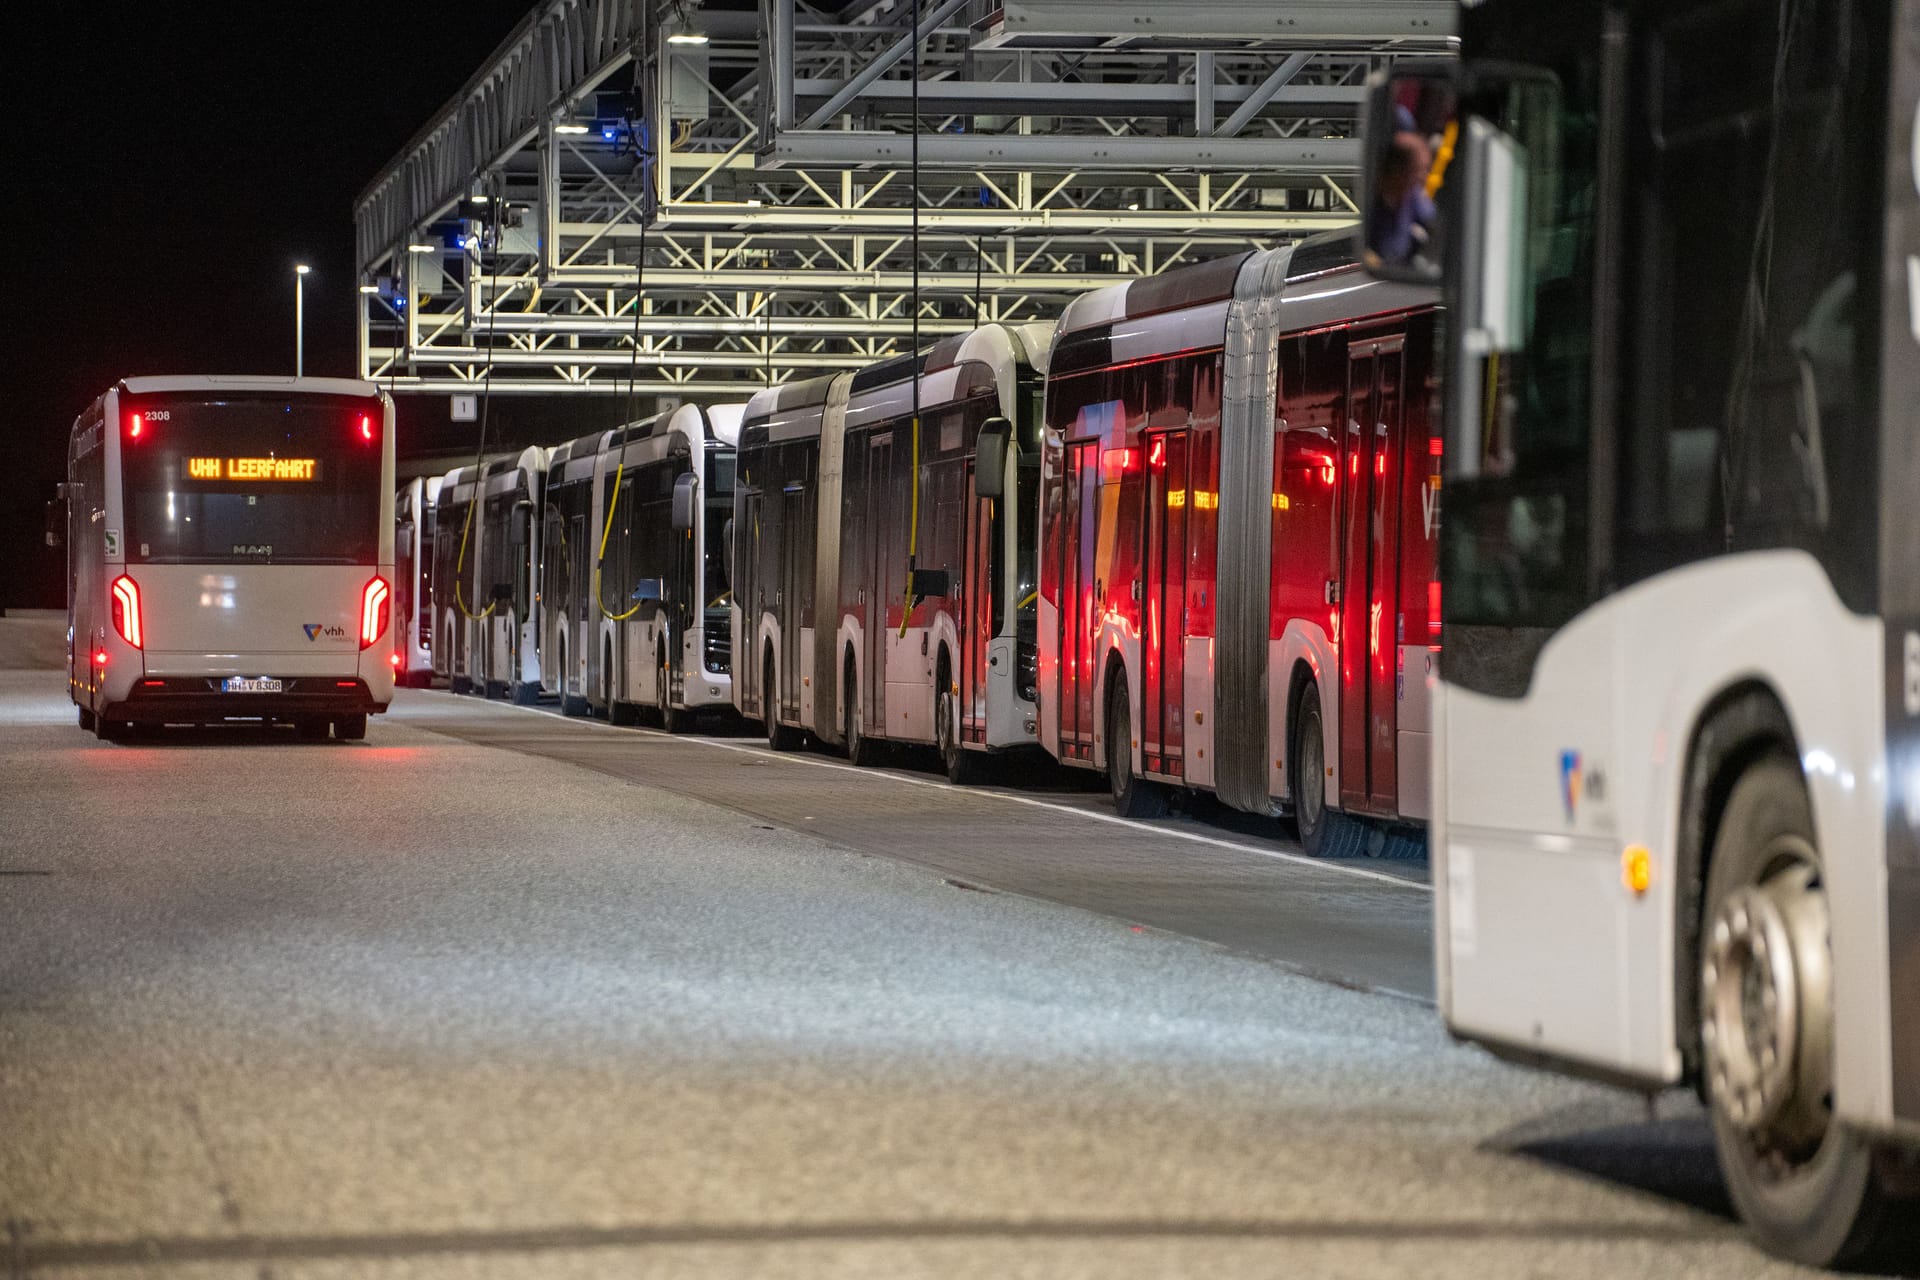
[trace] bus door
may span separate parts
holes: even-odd
[[[964,503],[965,546],[963,575],[959,590],[961,610],[956,678],[961,686],[956,700],[960,710],[959,739],[964,742],[984,742],[987,725],[987,666],[989,645],[999,628],[1007,599],[1002,544],[1003,526],[999,513],[1000,503],[977,497],[972,460],[970,456],[964,465]]]
[[[874,737],[886,736],[885,695],[890,634],[900,623],[891,616],[891,604],[898,593],[904,606],[905,551],[900,538],[903,521],[892,473],[893,435],[889,430],[870,436],[865,462],[867,470],[865,491],[872,505],[868,513],[867,583],[859,696],[862,735]]]
[[[404,674],[410,663],[409,644],[415,636],[417,613],[414,586],[416,576],[414,572],[416,525],[410,520],[399,527],[395,540],[394,609],[392,615],[397,625],[393,627],[397,650],[401,655],[400,671]]]
[[[780,492],[779,545],[780,578],[776,611],[780,627],[780,646],[776,674],[777,689],[765,692],[775,717],[797,718],[800,710],[801,634],[812,588],[810,546],[815,533],[811,512],[813,475],[802,475],[786,483]],[[789,446],[790,458],[799,452],[795,447]]]
[[[1098,441],[1067,443],[1062,454],[1063,471],[1060,548],[1059,659],[1059,733],[1062,759],[1091,760],[1095,720],[1094,707],[1093,634],[1095,615],[1099,445]]]
[[[1189,472],[1189,440],[1185,430],[1147,437],[1147,505],[1143,562],[1142,675],[1141,712],[1144,766],[1148,772],[1183,776],[1184,665],[1187,547],[1187,515],[1192,499]]]
[[[670,700],[682,697],[687,659],[685,645],[697,619],[704,616],[704,584],[701,565],[695,561],[695,530],[674,531],[669,520],[663,521],[670,548],[664,584],[667,658],[666,678]],[[703,486],[695,489],[693,519],[697,527],[704,519],[704,490]],[[683,464],[691,468],[690,458],[682,457]],[[676,474],[681,475],[698,473],[687,469]],[[670,488],[668,512],[670,516],[672,491]],[[698,662],[700,656],[696,652],[691,659]]]
[[[1400,603],[1399,560],[1400,485],[1405,471],[1400,456],[1404,336],[1354,340],[1350,347],[1344,495],[1342,504],[1340,778],[1342,808],[1390,814],[1396,812],[1397,776],[1395,761],[1397,629]]]

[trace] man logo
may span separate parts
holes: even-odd
[[[310,642],[316,639],[318,635],[323,628],[323,624],[316,624],[302,624],[305,633]]]

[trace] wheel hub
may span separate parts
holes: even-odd
[[[1726,895],[1709,923],[1702,973],[1702,1039],[1707,1073],[1716,1106],[1760,1147],[1789,1155],[1819,1142],[1829,1117],[1832,1012],[1827,905],[1811,864],[1795,858],[1758,882]]]

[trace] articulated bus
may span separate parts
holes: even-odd
[[[432,679],[432,558],[437,500],[443,477],[415,478],[409,481],[396,495],[396,573],[394,586],[396,609],[393,630],[398,660],[395,664],[397,683],[425,688]]]
[[[593,572],[598,543],[594,514],[597,459],[610,433],[603,429],[550,449],[544,496],[540,580],[542,632],[540,645],[542,691],[558,700],[564,715],[579,716],[589,713],[587,656],[596,611],[592,603]]]
[[[1306,849],[1317,856],[1361,851],[1376,834],[1354,819],[1421,820],[1428,814],[1428,673],[1437,641],[1433,607],[1439,442],[1431,419],[1437,293],[1431,288],[1374,281],[1357,267],[1345,235],[1222,259],[1093,292],[1073,302],[1059,324],[1047,386],[1042,472],[1039,619],[1041,743],[1063,763],[1107,772],[1116,808],[1130,817],[1160,813],[1166,786],[1210,790],[1232,807],[1263,815],[1293,808]]]
[[[747,662],[737,685],[743,713],[763,720],[775,746],[791,746],[801,730],[846,749],[855,763],[870,763],[881,742],[935,747],[952,781],[968,781],[985,754],[1034,746],[1037,742],[1035,606],[1040,407],[1051,325],[993,325],[944,340],[921,354],[759,395],[749,406],[742,436],[742,484],[735,503],[736,643]],[[915,382],[920,400],[920,439],[912,439]]]
[[[669,733],[687,728],[693,715],[732,706],[729,629],[723,529],[732,505],[735,455],[742,404],[689,405],[607,432],[593,457],[584,546],[569,543],[567,568],[552,577],[557,609],[585,620],[574,661],[584,663],[581,686],[588,707],[617,723],[633,723],[644,706]],[[583,600],[567,591],[580,573],[585,566]],[[579,464],[578,454],[569,452],[569,469]]]
[[[1482,2],[1461,11],[1462,64],[1397,70],[1370,104],[1367,203],[1384,207],[1367,250],[1383,277],[1443,280],[1453,330],[1446,358],[1442,656],[1434,708],[1433,843],[1438,1004],[1452,1032],[1507,1055],[1653,1089],[1690,1084],[1703,1094],[1731,1200],[1761,1243],[1815,1265],[1919,1254],[1920,1128],[1920,185],[1920,4],[1914,0]],[[1433,153],[1438,215],[1421,246],[1397,234],[1411,156]]]
[[[433,673],[446,679],[455,693],[475,692],[527,704],[538,698],[541,678],[538,653],[538,610],[532,590],[541,529],[537,513],[547,466],[547,451],[533,446],[514,454],[493,455],[479,463],[454,469],[443,478],[436,506],[433,581],[436,643],[432,655]]]
[[[82,413],[72,431],[65,499],[69,569],[70,692],[82,726],[109,740],[165,724],[252,720],[293,723],[304,738],[363,739],[369,714],[384,712],[392,698],[395,654],[387,635],[393,606],[393,403],[373,384],[337,378],[137,377],[119,382]]]

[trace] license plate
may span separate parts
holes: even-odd
[[[283,691],[282,679],[274,678],[231,677],[224,680],[222,689],[228,693],[279,693]]]

